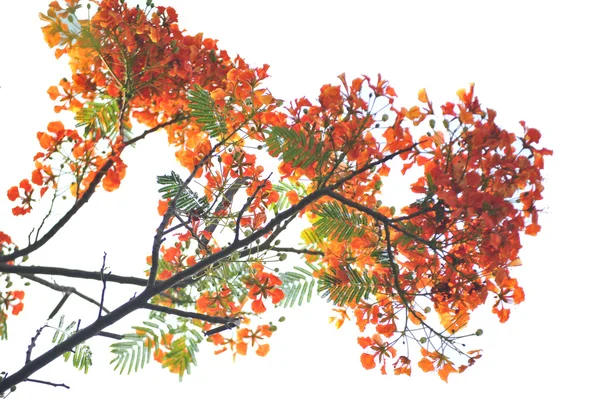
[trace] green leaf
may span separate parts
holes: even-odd
[[[315,279],[311,271],[299,266],[294,266],[294,269],[300,273],[292,271],[284,272],[279,275],[282,282],[281,288],[285,294],[285,299],[282,304],[284,308],[293,306],[296,304],[300,306],[306,298],[306,303],[310,302],[315,284]],[[307,263],[310,268],[315,271],[319,269]]]
[[[208,91],[197,85],[195,85],[193,90],[188,91],[189,108],[192,110],[191,115],[197,118],[197,122],[202,124],[205,131],[209,133],[210,137],[219,137],[221,138],[227,136],[228,130],[227,132],[226,124],[222,115],[216,111],[215,105]]]
[[[365,233],[368,226],[368,219],[362,214],[351,211],[343,204],[336,202],[319,204],[315,214],[320,218],[313,224],[316,227],[315,232],[319,237],[323,238],[327,237],[333,240],[342,241],[346,241],[356,236],[360,237]]]
[[[369,276],[367,271],[359,272],[349,266],[339,268],[346,274],[348,281],[346,282],[337,277],[335,273],[329,270],[322,274],[319,279],[317,291],[330,302],[338,306],[343,306],[352,303],[357,303],[364,299],[368,299],[370,295],[376,295],[379,285],[376,279]]]
[[[77,122],[76,127],[84,127],[84,138],[90,134],[99,131],[102,137],[114,138],[118,133],[119,116],[120,112],[117,99],[112,99],[105,102],[88,102],[76,113],[75,118]],[[128,129],[124,129],[125,137],[130,138],[132,132]]]
[[[183,212],[189,212],[193,210],[200,216],[207,213],[210,205],[205,195],[201,197],[187,186],[182,190],[175,208]],[[171,174],[157,177],[157,183],[162,186],[158,191],[164,199],[171,199],[175,197],[184,184],[184,182],[178,174],[172,171]]]
[[[306,132],[303,128],[298,131],[277,126],[273,126],[267,133],[265,143],[268,147],[269,153],[274,155],[284,162],[290,162],[294,168],[306,168],[311,165],[315,164],[322,165],[324,159],[329,159],[331,151],[323,151],[323,146],[315,145],[315,135],[320,133]],[[324,138],[322,137],[317,139],[321,142]]]

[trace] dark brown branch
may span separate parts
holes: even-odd
[[[270,250],[280,252],[287,252],[299,254],[305,254],[312,255],[323,256],[325,255],[322,251],[305,249],[299,249],[288,247],[271,247]]]
[[[16,250],[10,254],[4,255],[0,255],[0,262],[5,262],[12,261],[20,257],[30,254],[43,246],[66,225],[69,220],[87,203],[95,191],[96,188],[104,176],[115,162],[109,157],[105,163],[97,172],[94,178],[89,185],[88,188],[69,210],[57,222],[53,227],[38,240],[27,246],[22,249]]]
[[[211,149],[195,166],[193,170],[183,183],[170,203],[156,231],[153,242],[151,257],[151,266],[149,276],[147,283],[147,287],[154,285],[156,280],[158,268],[160,247],[164,241],[165,230],[168,225],[172,215],[176,212],[176,205],[183,192],[191,182],[196,174],[208,161],[212,156],[218,147],[220,147],[231,136],[229,136],[215,144]]]
[[[208,322],[212,323],[225,324],[229,323],[237,319],[236,318],[228,317],[222,317],[205,315],[193,312],[184,311],[179,309],[166,307],[158,305],[150,304],[145,304],[143,308],[155,311],[161,312],[178,316],[190,318]]]
[[[347,198],[340,194],[335,192],[331,192],[326,195],[344,204],[360,211],[372,217],[376,220],[409,237],[416,241],[426,245],[429,247],[433,246],[432,242],[424,239],[397,225],[392,223],[390,219],[386,216],[366,206]]]
[[[32,276],[37,274],[46,275],[54,275],[75,278],[87,279],[91,280],[102,281],[102,278],[99,272],[93,272],[81,270],[76,270],[64,268],[47,266],[15,266],[4,263],[0,263],[0,273],[17,274],[31,279]],[[148,280],[140,278],[123,276],[122,276],[112,274],[104,276],[107,282],[112,282],[140,286],[146,286]]]
[[[331,185],[314,191],[303,198],[296,204],[280,213],[263,226],[248,236],[200,260],[194,265],[155,285],[149,285],[139,294],[117,308],[112,312],[98,319],[87,327],[81,329],[61,343],[55,346],[18,370],[0,381],[0,392],[6,391],[12,387],[28,379],[32,374],[46,366],[51,362],[79,344],[97,335],[107,327],[122,319],[136,310],[148,306],[147,301],[184,280],[200,273],[212,265],[230,256],[235,252],[247,246],[276,229],[281,223],[294,216],[308,205],[321,198],[330,194],[351,178],[371,168],[387,161],[410,149],[395,152],[381,159],[366,165]]]
[[[70,219],[87,203],[95,191],[96,188],[110,168],[113,166],[114,162],[110,155],[105,163],[97,172],[94,178],[90,183],[88,187],[82,195],[68,211],[57,222],[53,227],[38,240],[21,249],[16,250],[10,254],[0,255],[0,262],[8,262],[29,254],[35,251],[44,245],[65,226]],[[146,131],[140,136],[127,142],[128,146],[146,137],[148,134],[184,119],[182,116],[182,119],[175,119],[156,126]]]
[[[430,212],[435,212],[443,209],[442,207],[442,203],[440,202],[435,203],[432,207],[424,209],[421,209],[408,215],[396,217],[389,220],[392,222],[397,222],[402,221],[409,220],[420,215],[426,214]]]
[[[84,294],[80,293],[76,288],[68,286],[62,286],[58,284],[49,282],[45,280],[34,275],[29,275],[21,274],[22,277],[38,283],[54,290],[62,292],[67,295],[71,293],[99,307],[102,305],[100,303]],[[58,305],[48,318],[49,320],[58,312],[59,308]],[[107,313],[111,311],[104,307],[103,310]],[[67,299],[63,297],[65,301]]]
[[[231,321],[219,327],[214,328],[204,332],[204,336],[208,337],[223,331],[229,330],[240,325],[241,318],[238,318],[233,321]]]
[[[101,331],[96,335],[105,337],[110,338],[117,340],[122,340],[124,335],[112,333],[108,332]]]
[[[143,139],[150,134],[168,126],[188,119],[190,118],[190,116],[186,116],[182,114],[179,114],[169,121],[159,124],[152,128],[145,131],[139,136],[125,142],[124,144],[127,146],[134,144],[138,141]]]

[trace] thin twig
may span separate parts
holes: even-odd
[[[98,312],[98,318],[102,317],[102,313],[105,296],[106,286],[105,272],[106,266],[106,262],[105,264],[107,254],[104,251],[102,266],[100,272],[101,279],[103,287],[102,289],[101,296],[100,304]],[[112,274],[109,271],[108,275]]]
[[[145,131],[139,136],[125,142],[124,144],[127,146],[131,145],[143,139],[150,134],[168,126],[191,118],[190,117],[182,114],[178,114],[172,119],[166,122],[159,124],[152,128]]]
[[[364,213],[385,224],[395,230],[411,238],[416,241],[426,245],[429,247],[433,246],[432,242],[428,241],[409,231],[395,224],[391,223],[391,220],[386,216],[368,207],[350,199],[338,193],[331,191],[326,195],[346,205],[356,209]]]
[[[67,389],[70,389],[70,387],[63,383],[52,383],[52,382],[35,379],[28,378],[23,381],[30,382],[32,382],[41,384],[48,385],[56,387],[63,387]]]
[[[31,357],[34,346],[35,348],[36,342],[37,340],[43,330],[43,329],[48,326],[45,324],[37,330],[35,335],[31,338],[31,342],[27,349],[26,354],[25,364],[27,364],[31,361]]]
[[[94,193],[98,185],[108,171],[114,165],[113,155],[118,155],[113,153],[107,157],[105,164],[99,169],[85,191],[77,201],[73,205],[40,239],[21,249],[16,250],[10,254],[0,255],[0,262],[7,262],[12,261],[29,254],[35,251],[44,245],[60,231],[67,223],[89,200]],[[146,137],[148,134],[184,119],[182,116],[182,119],[175,119],[158,125],[146,131],[140,136],[125,143],[125,147]]]
[[[84,294],[80,293],[75,287],[63,286],[53,283],[47,281],[34,275],[30,275],[17,273],[18,274],[25,278],[38,283],[54,290],[59,291],[65,293],[71,293],[99,307],[101,306],[100,303]],[[104,307],[103,309],[107,314],[110,310]],[[50,315],[52,316],[47,319],[51,319],[54,315]],[[13,266],[16,268],[17,266]]]
[[[60,301],[59,302],[52,311],[48,317],[47,320],[51,320],[59,311],[66,302],[71,293],[70,291],[65,291]]]
[[[67,212],[40,239],[23,248],[6,255],[0,255],[0,262],[5,262],[14,260],[18,258],[29,254],[35,251],[44,245],[65,226],[70,219],[76,214],[82,206],[89,201],[99,183],[114,163],[113,159],[109,157],[103,166],[97,171],[95,176],[85,191],[81,196]]]
[[[316,250],[302,249],[293,248],[289,247],[275,247],[275,246],[270,248],[270,250],[280,252],[287,252],[299,254],[304,254],[321,256],[325,256],[324,252]]]

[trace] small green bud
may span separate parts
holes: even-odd
[[[280,322],[284,322],[285,321],[285,317],[283,316],[281,317],[280,317],[278,321]]]
[[[278,326],[272,325],[270,327],[269,325],[269,330],[273,332],[276,331],[277,331],[278,328],[276,327]]]
[[[275,239],[274,245],[276,246],[280,244],[281,242],[278,238],[276,241]]]
[[[482,329],[478,329],[475,333],[476,336],[481,336],[483,334],[483,330]]]
[[[287,254],[283,253],[279,255],[279,259],[280,261],[284,261],[287,257]]]
[[[444,119],[443,121],[443,125],[447,130],[449,126],[449,121],[446,119]]]
[[[429,313],[431,312],[431,308],[428,306],[424,309],[424,313]]]
[[[389,116],[387,114],[383,114],[381,118],[382,121],[385,122],[389,119]]]
[[[420,341],[421,344],[425,344],[427,341],[428,340],[424,337],[421,337],[419,341]]]
[[[430,119],[429,122],[430,127],[433,129],[435,127],[436,121],[434,119]]]

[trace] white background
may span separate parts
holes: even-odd
[[[518,131],[520,119],[542,131],[542,144],[556,152],[546,165],[545,213],[541,215],[542,232],[536,238],[524,237],[523,266],[515,272],[526,292],[526,301],[514,310],[509,321],[501,326],[486,308],[473,320],[473,327],[482,327],[486,333],[470,344],[484,349],[484,357],[463,375],[451,375],[447,385],[435,375],[422,373],[414,360],[412,377],[383,375],[361,368],[355,328],[347,324],[339,331],[327,323],[330,307],[320,302],[286,313],[287,319],[271,339],[271,352],[265,359],[250,355],[232,363],[229,355],[212,356],[213,345],[204,345],[194,372],[182,382],[155,363],[133,376],[120,376],[107,364],[110,358],[104,337],[93,339],[94,365],[87,377],[58,360],[32,377],[70,384],[71,390],[28,383],[20,385],[13,398],[146,397],[272,396],[291,397],[338,395],[352,398],[370,395],[461,398],[466,397],[594,397],[600,352],[596,342],[598,265],[596,226],[598,222],[597,199],[599,81],[598,41],[600,33],[594,1],[497,1],[302,1],[228,1],[224,2],[166,1],[157,5],[173,5],[180,15],[180,27],[220,40],[220,47],[241,55],[253,65],[271,64],[269,86],[277,98],[316,97],[321,84],[337,82],[335,77],[345,71],[348,77],[380,73],[390,81],[404,104],[415,105],[418,88],[425,87],[436,104],[456,100],[455,91],[471,82],[484,106],[496,109],[501,126]],[[39,150],[35,134],[57,117],[70,126],[64,115],[55,116],[45,90],[69,72],[42,40],[37,12],[47,10],[46,1],[3,1],[0,38],[0,228],[22,243],[40,215],[14,219],[3,191],[31,174],[33,155]],[[98,192],[72,222],[30,260],[35,264],[98,270],[105,250],[112,273],[141,276],[157,224],[155,176],[171,170],[171,150],[165,151],[166,138],[160,135],[143,142],[126,154],[127,176],[121,188],[113,193]],[[0,342],[0,371],[14,372],[22,366],[28,342],[60,298],[60,294],[32,284],[27,290],[25,310],[17,317],[9,316],[10,342]],[[69,317],[92,321],[96,310],[71,297],[65,309]],[[114,307],[134,294],[134,287],[109,288],[107,307]],[[112,327],[111,332],[124,332],[138,317]],[[90,282],[87,293],[98,298],[101,286]],[[44,334],[33,354],[40,353],[51,337]],[[407,189],[410,182],[399,177],[396,184]],[[78,284],[63,278],[60,283]]]

